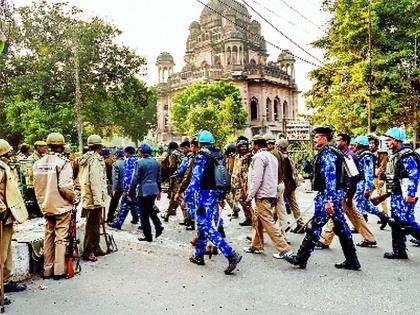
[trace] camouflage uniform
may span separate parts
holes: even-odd
[[[252,212],[249,206],[246,204],[247,192],[248,172],[252,154],[250,152],[243,155],[237,153],[235,156],[235,160],[231,178],[231,184],[235,201],[241,204],[242,208],[243,208],[246,219],[252,220]]]
[[[168,157],[169,165],[169,173],[171,177],[179,175],[183,170],[182,174],[184,174],[188,164],[188,160],[186,160],[185,164],[181,163],[183,159],[182,153],[175,149],[170,154]],[[168,208],[162,216],[167,222],[169,215],[175,215],[177,209],[179,205],[179,201],[174,200],[175,195],[178,193],[179,189],[180,182],[176,179],[171,178],[170,181],[173,181],[171,189],[172,189],[171,193],[171,197]],[[177,173],[178,169],[182,166],[184,168]],[[187,213],[183,212],[184,216],[184,220],[186,218],[186,214]]]
[[[387,153],[385,152],[381,152],[377,151],[373,153],[375,158],[375,176],[374,181],[375,193],[379,196],[384,194],[384,188],[383,181],[385,174],[387,162]],[[381,210],[383,213],[388,215],[389,212],[388,207],[386,202],[383,202],[380,204]]]

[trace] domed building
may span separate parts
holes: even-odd
[[[157,110],[158,124],[158,135],[159,141],[167,141],[181,138],[170,125],[169,109],[171,105],[171,99],[176,93],[196,81],[212,82],[219,80],[223,80],[234,83],[240,89],[244,107],[248,113],[248,120],[244,128],[244,134],[249,137],[256,134],[269,132],[275,135],[285,132],[286,121],[296,119],[297,113],[299,91],[295,82],[295,59],[292,53],[286,50],[281,52],[276,61],[268,61],[269,56],[264,38],[261,34],[261,26],[258,21],[253,20],[246,7],[242,4],[235,0],[210,0],[208,6],[214,10],[205,7],[202,12],[199,21],[195,21],[190,24],[184,59],[185,63],[181,72],[174,73],[174,59],[167,51],[158,56],[156,65],[159,73]],[[212,10],[223,13],[223,17]]]

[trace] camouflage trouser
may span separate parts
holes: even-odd
[[[244,212],[245,217],[248,219],[252,220],[253,214],[252,216],[252,212],[250,209],[248,205],[246,205],[242,190],[241,188],[235,188],[232,193],[237,206],[239,204],[240,204]]]
[[[164,214],[164,216],[169,217],[169,215],[174,214],[176,214],[176,211],[179,206],[180,206],[180,202],[175,200],[174,198],[175,196],[178,192],[180,188],[180,183],[177,181],[176,181],[173,186],[172,196],[171,197],[168,208],[167,209]],[[186,209],[181,209],[183,214],[184,220],[187,220],[188,218],[188,214]],[[182,194],[180,197],[180,200],[182,200]]]
[[[123,224],[130,209],[134,209],[134,211],[132,211],[133,219],[134,221],[138,221],[140,216],[140,208],[136,199],[136,198],[132,197],[134,198],[131,203],[126,196],[123,196],[121,202],[118,214],[114,220],[113,224],[116,226],[121,227]],[[133,215],[136,214],[136,216]]]
[[[197,217],[197,236],[198,238],[196,248],[196,256],[204,255],[206,247],[207,240],[211,241],[226,257],[231,255],[233,251],[232,247],[228,244],[213,225],[213,221],[217,227],[217,223],[222,224],[221,218],[219,218],[217,201],[218,203],[217,192],[209,190],[202,190],[198,197],[196,219]]]
[[[364,190],[365,182],[364,180],[357,182],[357,187],[354,199],[355,199],[356,205],[362,215],[365,215],[367,211],[368,212],[374,215],[378,215],[380,211],[379,210],[377,206],[373,205],[373,204],[370,200],[370,199],[364,196]]]
[[[233,212],[239,212],[238,205],[238,201],[235,197],[235,191],[233,188],[226,196],[226,200],[228,204],[232,211]]]

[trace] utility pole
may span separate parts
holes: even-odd
[[[372,133],[372,101],[373,91],[372,62],[373,58],[372,43],[372,21],[371,17],[372,5],[372,0],[369,0],[368,7],[368,51],[369,65],[368,98],[368,133]]]
[[[78,139],[79,152],[82,153],[83,151],[82,125],[81,108],[81,98],[80,79],[79,72],[80,74],[80,69],[78,53],[78,44],[76,36],[73,36],[73,47],[72,49],[74,61],[74,70],[75,92],[75,103],[76,121],[77,119],[76,125],[77,129]]]
[[[414,93],[413,92],[414,100],[414,105],[413,103],[414,109],[414,114],[413,133],[413,145],[415,151],[417,147],[417,126],[418,128],[417,121],[417,101],[415,95],[415,88],[413,87],[412,89]],[[417,35],[416,33],[414,40],[414,70],[418,69],[417,68]]]

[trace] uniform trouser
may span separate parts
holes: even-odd
[[[362,181],[358,181],[354,201],[355,199],[356,205],[362,215],[365,215],[367,211],[368,212],[374,215],[379,215],[380,213],[379,208],[372,203],[369,198],[365,197],[364,194],[364,185],[365,187],[364,180]]]
[[[350,207],[343,201],[342,205],[343,205],[344,212],[347,217],[365,241],[372,242],[376,242],[375,238],[373,234],[369,228],[366,222],[354,204]],[[326,245],[330,245],[331,244],[335,234],[334,231],[334,224],[332,220],[329,220],[323,232],[321,237],[321,241]]]
[[[142,226],[144,235],[146,239],[151,241],[153,239],[151,231],[150,218],[157,229],[161,227],[161,223],[154,208],[155,198],[156,200],[156,195],[151,195],[149,196],[144,196],[138,198],[139,205],[142,210],[140,216]]]
[[[375,178],[374,181],[375,192],[379,195],[383,195],[385,193],[384,186],[383,184],[380,184],[380,182],[379,178]],[[378,205],[381,207],[381,211],[385,214],[388,215],[389,213],[388,207],[386,201],[384,201]]]
[[[211,241],[222,253],[226,257],[230,256],[234,251],[232,247],[228,244],[213,225],[213,222],[218,221],[214,224],[220,223],[218,212],[218,208],[217,201],[218,203],[217,192],[210,190],[201,190],[199,198],[199,206],[196,213],[197,227],[197,234],[196,255],[199,256],[204,255],[207,243],[207,240]]]
[[[414,237],[418,238],[416,233],[419,233],[420,233],[420,224],[416,222],[414,211],[417,199],[415,203],[409,203],[405,202],[404,198],[399,194],[391,194],[391,215],[394,220],[402,226],[409,226],[411,231],[415,233],[411,233]]]
[[[301,216],[301,212],[296,199],[296,194],[295,190],[291,190],[291,191],[284,195],[284,198],[287,198],[288,200],[289,205],[291,209],[293,216],[299,226],[300,224],[301,226],[305,224]]]
[[[248,220],[252,220],[252,216],[253,216],[251,209],[245,202],[246,196],[243,196],[243,192],[242,188],[235,188],[233,193],[236,204],[237,206],[238,202],[241,206],[244,212],[245,218]]]
[[[274,218],[275,222],[277,218],[279,222],[279,227],[280,227],[284,235],[285,235],[285,231],[287,227],[288,223],[287,222],[287,213],[285,204],[284,199],[284,194],[285,186],[284,182],[282,182],[278,184],[277,189],[277,203],[275,207],[275,213]]]
[[[322,231],[322,227],[331,219],[333,222],[336,235],[340,238],[340,243],[346,241],[352,243],[352,234],[346,222],[342,205],[343,194],[342,191],[338,191],[332,201],[334,214],[330,215],[325,211],[326,196],[326,192],[318,192],[314,200],[314,205],[315,209],[312,223],[308,225],[305,231],[306,233],[303,243],[306,246],[300,248],[298,255],[306,255],[306,258],[310,256],[315,247],[316,242],[318,242]]]
[[[179,192],[180,184],[178,181],[176,181],[173,186],[173,188],[172,195],[170,200],[169,205],[164,215],[167,216],[168,216],[174,213],[176,214],[176,211],[180,203],[174,199],[175,195]],[[182,209],[183,216],[185,221],[188,219],[188,214],[186,210],[187,209]]]
[[[133,218],[134,221],[138,221],[141,211],[140,207],[138,206],[138,202],[134,199],[130,202],[127,197],[128,196],[123,196],[118,214],[114,220],[113,224],[120,227],[122,226],[127,216],[129,211],[131,211]]]
[[[4,284],[10,283],[11,279],[13,266],[12,247],[13,225],[14,224],[5,224],[7,225],[3,225],[2,245],[3,253],[2,253],[4,268],[3,267],[4,277]]]
[[[269,200],[265,199],[256,199],[256,209],[254,214],[253,227],[253,231],[251,247],[260,250],[264,250],[264,240],[263,231],[266,230],[269,236],[274,244],[276,248],[279,253],[287,253],[290,249],[285,238],[285,234],[281,229],[276,226],[273,216],[273,208],[272,204]]]
[[[100,222],[102,214],[101,213],[103,208],[96,208],[92,209],[87,209],[86,229],[85,232],[84,245],[83,254],[85,257],[102,251],[99,244],[100,242]]]
[[[67,238],[70,225],[71,216],[71,212],[67,212],[61,215],[45,216],[45,223],[44,256],[44,276],[63,275],[66,273],[66,267],[65,258],[67,246]]]
[[[229,191],[229,192],[226,196],[226,200],[228,204],[232,211],[233,212],[237,212],[239,211],[238,207],[238,203],[235,197],[235,193],[234,189],[233,189]]]
[[[115,212],[117,208],[122,195],[122,191],[116,191],[114,195],[112,196],[109,207],[107,217],[107,221],[109,222],[113,222],[115,218]]]

